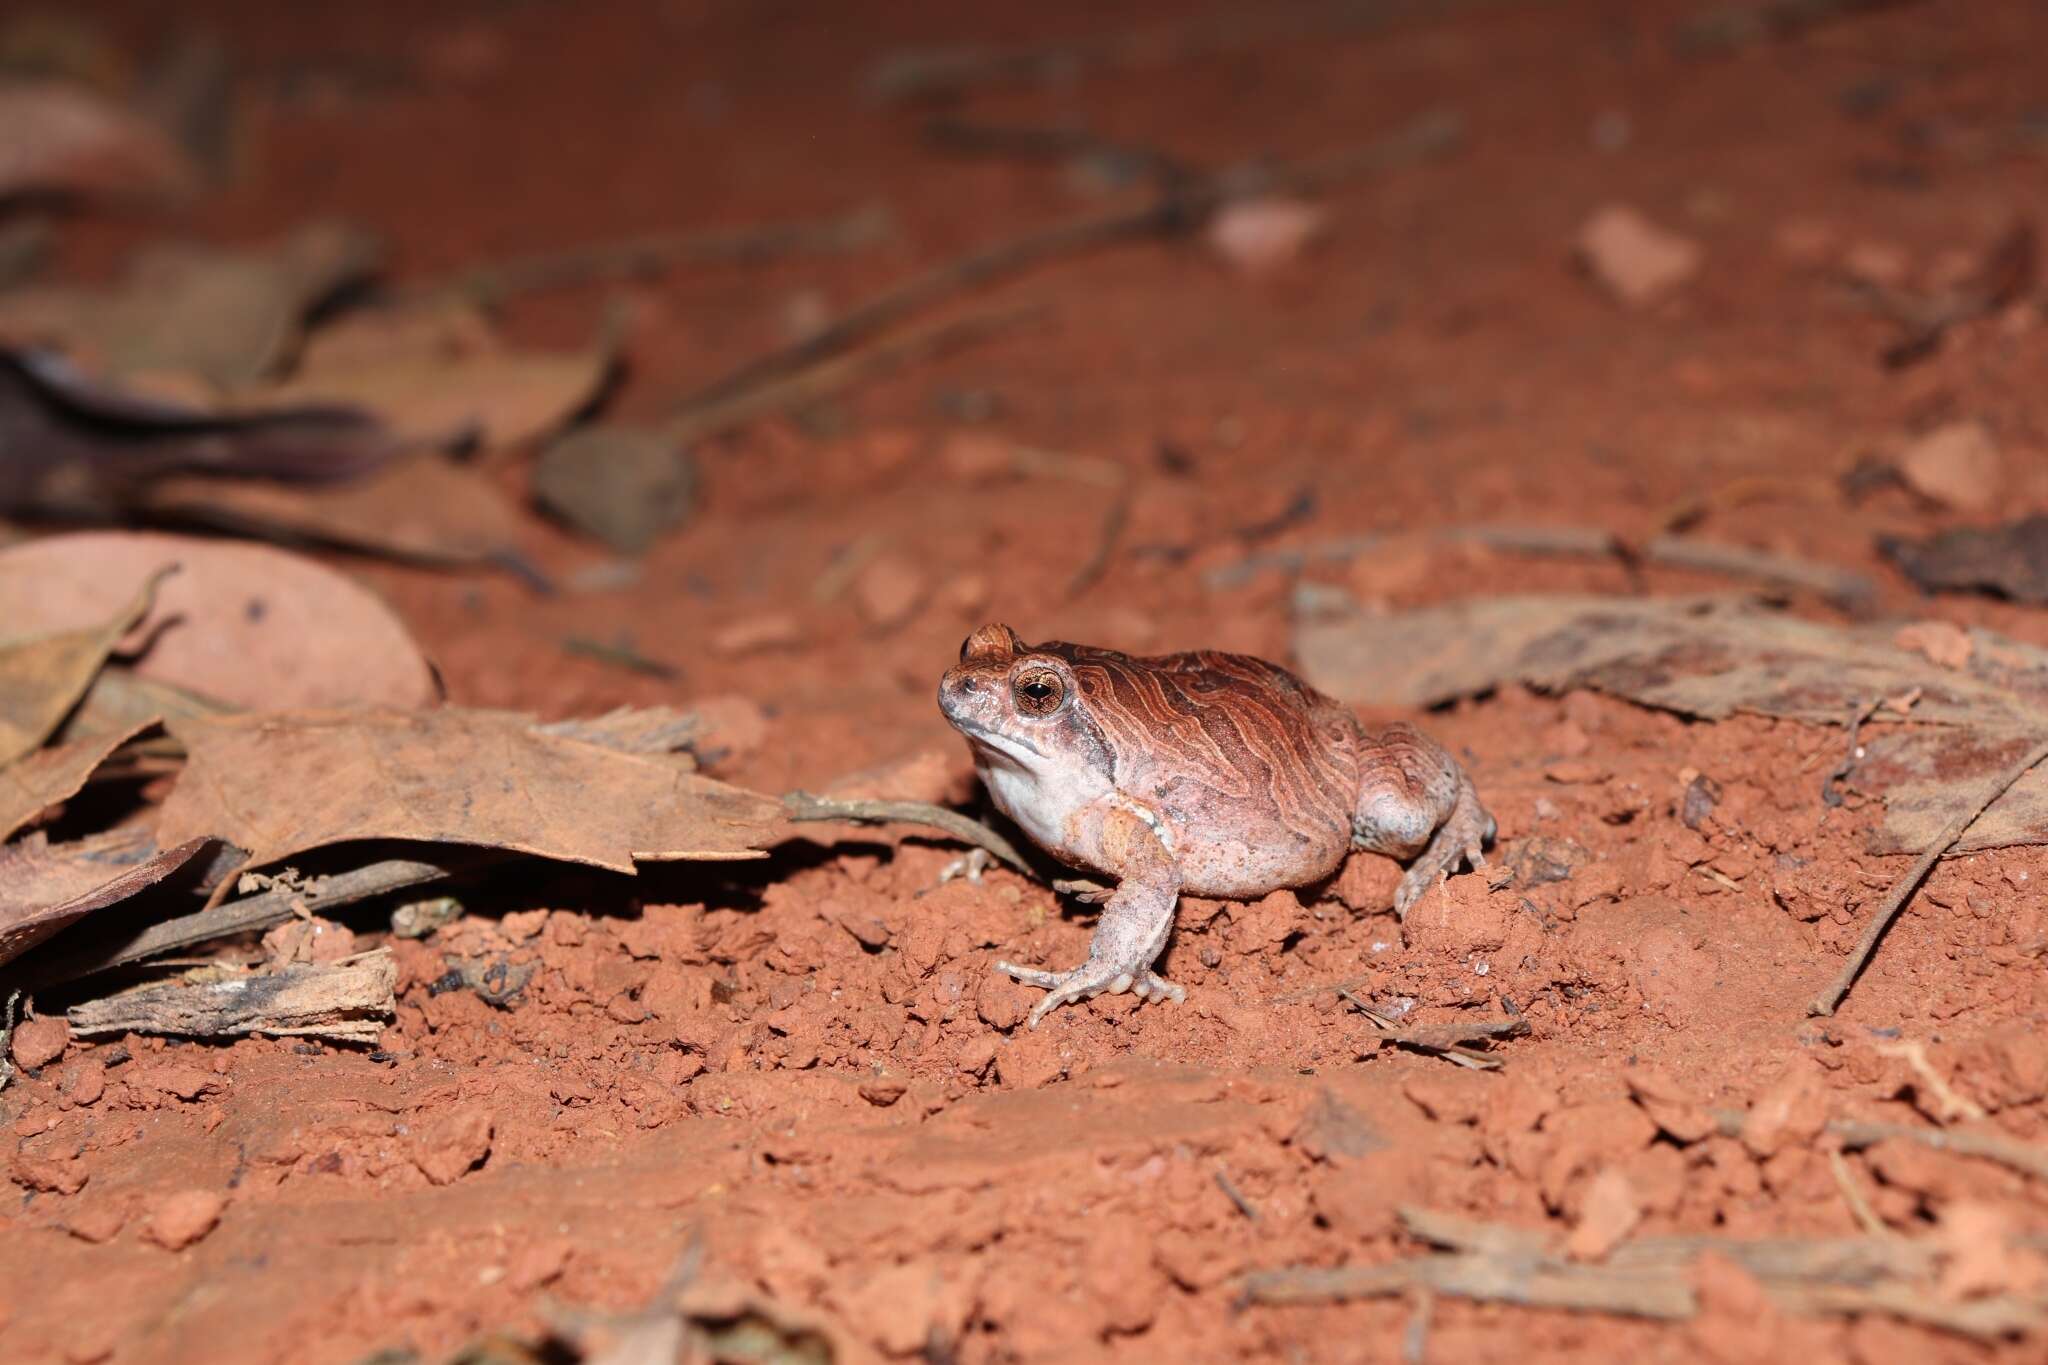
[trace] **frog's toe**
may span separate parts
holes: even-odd
[[[1055,972],[1028,968],[1005,961],[999,961],[994,964],[995,970],[1009,976],[1021,984],[1047,990],[1056,989],[1072,972]]]
[[[1147,969],[1141,975],[1132,989],[1141,999],[1154,1001],[1169,1000],[1177,1004],[1184,1001],[1185,989]]]
[[[984,848],[976,847],[947,863],[938,873],[938,884],[942,885],[957,878],[964,878],[969,882],[977,885],[982,882],[984,872],[992,866],[994,861],[992,855]]]

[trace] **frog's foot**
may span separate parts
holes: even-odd
[[[977,885],[981,883],[984,872],[993,865],[994,859],[987,849],[976,847],[946,864],[938,873],[938,884],[942,885],[954,879],[963,877],[969,882]]]
[[[1396,892],[1395,909],[1402,920],[1427,891],[1465,865],[1475,870],[1484,866],[1484,846],[1493,839],[1497,829],[1493,817],[1484,810],[1468,782],[1451,813],[1406,871]]]
[[[1027,1026],[1035,1030],[1043,1016],[1061,1004],[1083,1000],[1105,992],[1113,994],[1132,991],[1142,999],[1170,999],[1178,1003],[1185,997],[1183,988],[1165,980],[1147,967],[1130,970],[1092,958],[1080,966],[1066,971],[1056,972],[1027,968],[1005,961],[996,962],[995,968],[1023,984],[1047,990],[1048,994],[1039,1001],[1027,1018]]]

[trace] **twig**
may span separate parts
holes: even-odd
[[[1142,207],[1088,215],[993,242],[920,273],[866,300],[814,335],[754,358],[680,402],[674,415],[678,421],[709,411],[849,350],[899,322],[950,297],[1054,259],[1074,256],[1117,242],[1191,231],[1232,195],[1248,192],[1240,176],[1219,175],[1196,179]],[[1437,111],[1374,143],[1282,167],[1258,177],[1258,190],[1304,192],[1448,151],[1463,139],[1462,119]]]
[[[15,1069],[11,1053],[12,1035],[18,1021],[22,990],[14,989],[9,993],[4,1009],[4,1014],[0,1014],[0,1090],[4,1090],[14,1077]]]
[[[1493,4],[1497,0],[1327,0],[1307,5],[1235,6],[1145,29],[1088,36],[1064,42],[1015,47],[954,47],[904,50],[885,57],[872,66],[863,82],[869,96],[882,103],[902,103],[956,99],[982,86],[1070,80],[1093,69],[1156,68],[1181,61],[1289,41],[1373,34],[1407,21],[1438,17]]]
[[[946,808],[925,802],[837,799],[794,790],[783,797],[784,816],[792,822],[825,821],[872,824],[905,823],[938,829],[965,843],[983,848],[1007,865],[1028,876],[1033,872],[1011,842],[984,824]]]
[[[1884,702],[1880,696],[1857,708],[1850,718],[1843,760],[1823,779],[1820,795],[1824,805],[1831,808],[1839,807],[1845,799],[1835,784],[1851,775],[1861,756],[1859,745],[1861,728]]]
[[[1960,811],[1895,885],[1874,916],[1833,983],[1811,1002],[1807,1011],[1814,1016],[1831,1016],[1862,970],[1884,932],[1941,856],[1958,841],[1974,821],[2018,780],[2048,756],[2048,740],[2034,745],[2020,761],[1985,786],[1971,805]]]
[[[1364,1001],[1350,987],[1339,987],[1338,993],[1382,1030],[1377,1040],[1380,1044],[1401,1046],[1441,1056],[1460,1065],[1475,1069],[1499,1069],[1504,1063],[1499,1059],[1464,1045],[1469,1043],[1525,1035],[1531,1027],[1524,1017],[1466,1023],[1396,1027],[1393,1020]]]
[[[1665,535],[1654,538],[1643,548],[1642,559],[1649,563],[1752,579],[1810,591],[1850,611],[1861,611],[1876,599],[1876,585],[1869,579],[1850,570],[1745,546],[1705,540],[1687,536]]]
[[[1938,1151],[1989,1160],[2043,1180],[2048,1180],[2048,1148],[1997,1135],[1970,1131],[1918,1128],[1900,1125],[1837,1119],[1829,1123],[1826,1131],[1840,1139],[1846,1149],[1859,1149],[1895,1139],[1918,1143]]]
[[[1963,1130],[1918,1127],[1860,1120],[1831,1120],[1824,1131],[1838,1139],[1844,1150],[1858,1150],[1893,1140],[1912,1142],[1942,1152],[1992,1161],[2025,1174],[2048,1181],[2048,1148],[1995,1134]],[[1741,1111],[1715,1110],[1710,1114],[1721,1136],[1739,1137],[1747,1117]]]
[[[1260,1218],[1256,1208],[1229,1177],[1226,1169],[1219,1165],[1214,1174],[1215,1181],[1219,1188],[1236,1208],[1248,1221],[1257,1222]]]
[[[281,885],[216,907],[150,925],[124,939],[94,943],[52,960],[28,962],[28,985],[37,986],[72,980],[229,936],[263,930],[297,917],[302,911],[323,911],[401,889],[435,881],[505,856],[479,851],[452,852],[437,863],[402,860],[380,862],[348,872],[314,879],[299,887]]]
[[[1127,488],[1112,500],[1103,515],[1094,550],[1069,579],[1065,594],[1070,601],[1080,597],[1104,575],[1127,524],[1131,496]]]
[[[1876,1044],[1874,1049],[1879,1055],[1903,1060],[1925,1088],[1926,1097],[1940,1106],[1942,1112],[1933,1116],[1944,1125],[1960,1119],[1974,1121],[1982,1120],[1988,1116],[1982,1106],[1957,1092],[1933,1066],[1927,1056],[1925,1043],[1917,1038]]]
[[[1959,1303],[1946,1300],[1924,1284],[1940,1257],[1931,1245],[1895,1236],[1839,1239],[1750,1241],[1704,1236],[1662,1238],[1623,1243],[1602,1266],[1572,1263],[1550,1253],[1540,1233],[1403,1208],[1401,1218],[1421,1238],[1456,1250],[1382,1265],[1328,1269],[1293,1267],[1250,1275],[1241,1282],[1245,1301],[1270,1304],[1317,1303],[1418,1292],[1445,1293],[1478,1300],[1670,1320],[1688,1320],[1697,1310],[1691,1268],[1703,1253],[1726,1255],[1759,1279],[1780,1308],[1802,1314],[1884,1313],[1985,1340],[2041,1328],[2048,1320],[2048,1303],[2009,1293]]]
[[[1403,1335],[1401,1356],[1405,1365],[1426,1365],[1429,1332],[1435,1311],[1435,1294],[1429,1287],[1423,1287],[1415,1292],[1411,1316]]]
[[[1253,1274],[1242,1282],[1243,1299],[1260,1304],[1301,1304],[1396,1296],[1422,1290],[1479,1301],[1606,1313],[1663,1320],[1683,1320],[1692,1317],[1696,1307],[1692,1287],[1682,1275],[1615,1272],[1604,1267],[1557,1262],[1527,1263],[1493,1256],[1453,1253],[1431,1255],[1380,1265],[1336,1269],[1290,1268]]]
[[[836,254],[861,249],[883,241],[891,231],[890,214],[877,204],[824,220],[683,233],[666,233],[613,242],[584,245],[477,266],[443,281],[427,283],[401,291],[409,302],[455,296],[492,306],[512,296],[615,279],[650,278],[682,265],[762,262],[794,255]]]
[[[584,657],[631,672],[666,680],[680,678],[681,670],[671,663],[642,654],[630,644],[622,642],[609,643],[583,636],[572,635],[561,640],[561,647],[565,653]]]
[[[908,329],[857,354],[832,359],[721,398],[683,404],[663,429],[664,437],[678,445],[694,444],[760,417],[817,402],[841,390],[924,359],[968,346],[1039,316],[1043,309],[1030,305],[988,310]]]
[[[1831,1172],[1842,1195],[1858,1225],[1869,1235],[1876,1237],[1889,1235],[1889,1230],[1876,1214],[1857,1186],[1845,1158],[1840,1149],[1829,1149],[1828,1156]]]

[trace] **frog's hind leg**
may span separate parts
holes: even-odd
[[[1066,971],[1042,971],[999,960],[994,966],[1018,981],[1048,990],[1029,1015],[1028,1026],[1035,1028],[1044,1015],[1061,1004],[1099,994],[1134,990],[1141,998],[1182,1000],[1184,991],[1151,970],[1171,931],[1181,878],[1180,869],[1149,824],[1118,810],[1105,823],[1105,847],[1114,852],[1122,880],[1104,906],[1085,963]]]
[[[1475,868],[1484,864],[1483,848],[1496,835],[1495,821],[1480,803],[1469,777],[1445,748],[1407,724],[1397,724],[1380,733],[1365,748],[1361,765],[1359,796],[1353,819],[1353,845],[1410,863],[1395,896],[1395,909],[1404,920],[1409,909],[1430,887],[1465,863]]]

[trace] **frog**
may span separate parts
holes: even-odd
[[[1032,1029],[1057,1007],[1106,993],[1180,1003],[1186,991],[1154,970],[1170,936],[1181,895],[1245,901],[1330,879],[1354,849],[1387,856],[1407,864],[1392,901],[1400,921],[1431,888],[1463,867],[1480,868],[1498,829],[1466,770],[1447,748],[1405,721],[1375,729],[1283,667],[1249,655],[1201,650],[1147,657],[1056,641],[1027,646],[1010,626],[992,622],[972,631],[938,685],[938,709],[965,739],[989,802],[1058,862],[1111,879],[1085,961],[1069,970],[1046,970],[998,960],[995,970],[1045,992],[1027,1016]]]

